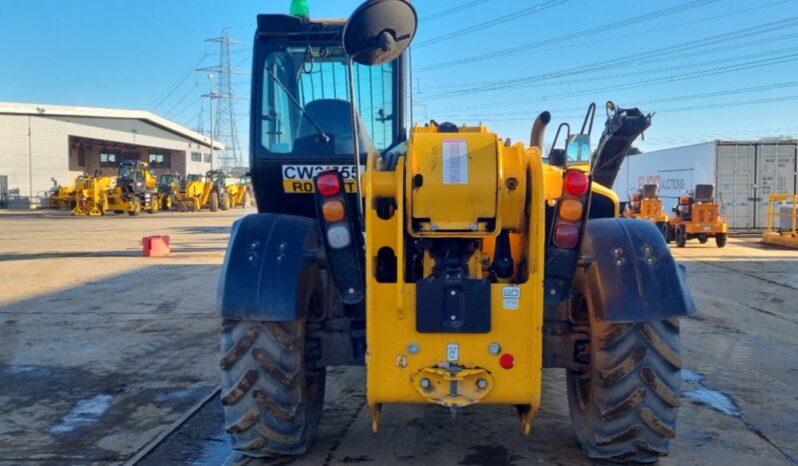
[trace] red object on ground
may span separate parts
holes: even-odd
[[[153,235],[142,238],[143,248],[143,256],[150,257],[155,257],[166,256],[170,254],[170,237],[167,235]]]

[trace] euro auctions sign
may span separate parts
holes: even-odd
[[[285,193],[313,193],[315,189],[313,180],[315,176],[324,171],[334,169],[341,173],[347,193],[353,193],[357,192],[357,171],[355,165],[282,165],[283,188]]]

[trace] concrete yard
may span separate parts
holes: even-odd
[[[466,408],[453,420],[447,410],[434,406],[385,406],[380,433],[373,434],[364,395],[364,368],[336,368],[329,371],[325,412],[317,443],[309,454],[299,459],[247,460],[233,454],[222,431],[218,398],[218,320],[214,307],[215,289],[231,223],[245,211],[236,211],[192,214],[160,213],[153,216],[72,217],[62,212],[0,212],[0,265],[3,275],[0,302],[0,465],[39,464],[189,464],[308,465],[367,464],[510,465],[535,464],[588,465],[571,431],[562,370],[545,371],[543,406],[529,437],[522,437],[513,407],[478,407]],[[688,268],[689,282],[700,312],[682,323],[685,369],[677,436],[663,465],[798,465],[798,251],[761,246],[757,237],[734,237],[724,249],[691,241],[686,248],[672,251]],[[171,234],[173,255],[162,258],[141,258],[141,237],[152,234]]]

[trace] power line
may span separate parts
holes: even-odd
[[[620,27],[626,28],[630,25],[647,21],[678,13],[719,1],[717,0],[702,0],[695,2],[691,2],[624,19],[579,31],[541,40],[473,56],[446,62],[439,62],[413,71],[421,73],[481,61],[503,57],[531,51],[547,45],[551,45],[574,39],[615,30]]]
[[[487,85],[441,93],[426,97],[426,101],[482,93],[517,87],[527,84],[573,75],[581,75],[591,72],[609,69],[623,65],[632,64],[640,60],[659,59],[675,53],[724,42],[783,29],[787,27],[798,26],[798,16],[791,17],[704,38],[617,58],[542,74],[497,81]]]
[[[425,22],[430,21],[451,15],[478,5],[484,4],[492,0],[472,0],[472,1],[464,3],[458,6],[454,7],[431,14],[420,18],[420,22]]]
[[[464,28],[448,33],[414,44],[414,48],[422,48],[431,45],[440,43],[447,40],[476,32],[488,28],[530,15],[565,3],[571,0],[548,0],[543,3],[495,18]]]
[[[167,93],[155,106],[151,107],[152,110],[155,111],[175,93],[192,75],[195,70],[202,62],[206,58],[206,54],[203,54],[197,61],[195,65],[191,67],[188,71]]]

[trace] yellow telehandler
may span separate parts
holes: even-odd
[[[159,199],[157,191],[157,179],[150,173],[147,163],[139,161],[122,161],[119,166],[116,187],[108,192],[106,210],[110,210],[118,214],[127,213],[131,216],[137,216],[143,211],[154,215],[159,209]]]
[[[178,210],[178,194],[183,183],[183,178],[178,172],[167,172],[161,174],[158,178],[157,191],[159,202],[159,209],[167,211]]]
[[[633,140],[651,124],[651,116],[634,109],[615,108],[608,117],[595,154],[590,151],[590,127],[596,106],[591,105],[581,132],[568,138],[564,161],[543,163],[543,134],[552,116],[545,111],[534,121],[530,146],[506,141],[486,127],[432,122],[405,129],[408,60],[403,52],[416,34],[415,8],[406,0],[367,0],[345,22],[290,15],[258,15],[252,78],[250,168],[258,211],[235,222],[220,279],[217,302],[222,320],[220,364],[225,428],[238,451],[249,456],[301,455],[309,450],[318,431],[325,394],[326,367],[341,365],[366,365],[366,398],[375,431],[380,427],[383,405],[396,403],[435,404],[455,412],[473,405],[494,404],[515,406],[525,434],[541,406],[542,368],[563,368],[574,431],[583,450],[590,458],[651,463],[666,454],[675,431],[682,368],[678,318],[696,312],[682,268],[676,264],[660,231],[649,221],[620,217],[618,197],[609,189]],[[590,159],[589,169],[571,167],[569,163]]]
[[[101,176],[98,171],[93,177],[78,177],[76,181],[74,195],[74,206],[71,211],[73,215],[79,215],[100,216],[105,215],[108,211],[108,192],[116,188],[117,177],[111,176]]]

